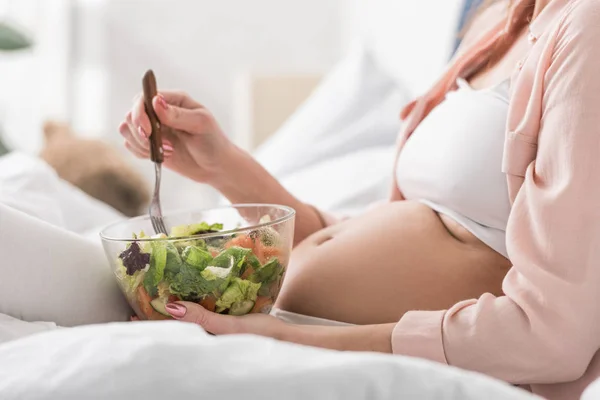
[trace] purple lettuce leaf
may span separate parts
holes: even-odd
[[[149,264],[150,260],[150,254],[142,252],[140,247],[137,242],[133,242],[129,247],[118,256],[122,261],[126,269],[126,273],[131,276],[135,274],[135,272],[142,270]]]

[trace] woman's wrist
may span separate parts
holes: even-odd
[[[395,324],[386,324],[342,327],[312,326],[283,324],[277,333],[276,337],[281,340],[298,344],[341,351],[360,351],[377,352],[389,354],[393,353],[391,341],[393,331]]]
[[[236,204],[245,203],[256,203],[279,204],[293,208],[297,212],[295,228],[294,244],[298,243],[311,234],[324,227],[324,220],[320,213],[313,207],[301,202],[289,192],[265,169],[248,153],[231,143],[227,149],[223,150],[222,163],[219,167],[219,171],[212,175],[210,182],[206,182],[216,189],[232,203]]]
[[[212,169],[208,175],[207,180],[201,183],[207,184],[220,191],[226,190],[230,187],[235,186],[235,180],[237,176],[234,171],[239,170],[238,166],[243,157],[245,152],[233,143],[229,142],[224,149],[220,151],[220,163]]]

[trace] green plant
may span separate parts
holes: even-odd
[[[5,22],[0,22],[0,50],[5,51],[12,51],[24,49],[29,48],[32,44],[31,40],[25,34],[15,27]]]
[[[23,33],[19,29],[4,22],[0,22],[0,51],[15,51],[29,48],[32,44],[31,40]],[[2,141],[2,132],[0,128],[0,157],[9,151]]]

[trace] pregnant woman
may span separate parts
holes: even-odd
[[[599,69],[600,3],[595,0],[520,0],[495,2],[477,17],[466,35],[461,49],[434,88],[404,108],[391,199],[352,220],[327,215],[293,197],[249,155],[231,143],[207,109],[184,94],[164,92],[153,99],[154,108],[167,131],[164,148],[168,167],[196,181],[212,185],[234,203],[280,203],[297,210],[295,248],[274,316],[255,315],[239,318],[212,314],[198,306],[182,302],[169,305],[169,312],[177,319],[195,322],[214,334],[253,333],[303,344],[343,350],[369,350],[421,357],[492,375],[552,399],[576,398],[589,382],[600,375],[600,209],[600,80]],[[120,127],[127,148],[139,157],[148,157],[149,120],[139,99]]]

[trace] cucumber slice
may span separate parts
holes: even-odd
[[[245,300],[241,302],[237,302],[232,305],[228,313],[229,315],[240,316],[248,314],[251,311],[255,304],[255,302],[250,300]]]
[[[168,298],[156,298],[150,302],[151,305],[154,310],[163,315],[168,317],[172,317],[171,316],[166,310],[166,306],[168,302]]]

